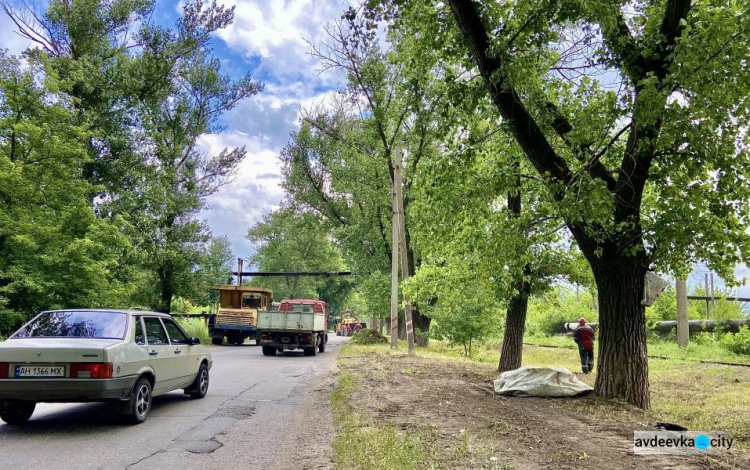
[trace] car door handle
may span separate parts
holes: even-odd
[[[174,352],[176,354],[180,354],[181,352],[181,350],[179,349],[175,349]]]
[[[151,350],[149,353],[149,355],[153,356],[158,355],[158,351],[154,350]]]

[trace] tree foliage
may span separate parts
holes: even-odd
[[[74,2],[52,1],[42,16],[29,9],[16,10],[3,1],[2,7],[15,23],[18,32],[34,44],[24,53],[24,61],[3,55],[0,76],[0,175],[4,202],[0,214],[4,226],[0,230],[0,304],[6,318],[21,318],[43,308],[144,305],[169,312],[172,298],[179,295],[201,301],[209,294],[204,291],[221,268],[203,269],[214,255],[219,266],[226,262],[228,247],[212,248],[212,235],[196,215],[205,207],[205,198],[230,181],[245,155],[245,148],[225,149],[210,153],[199,146],[200,136],[221,131],[220,115],[263,88],[248,76],[233,81],[223,74],[208,45],[213,33],[231,23],[234,9],[200,0],[183,4],[180,18],[172,29],[152,22],[153,0],[83,0]]]
[[[333,241],[326,227],[314,214],[297,212],[282,208],[281,210],[267,214],[264,219],[249,230],[247,238],[256,245],[256,253],[249,259],[260,272],[339,272],[344,270],[344,263],[339,249]],[[299,298],[320,299],[326,301],[331,311],[335,312],[339,311],[350,292],[352,285],[351,280],[345,277],[331,276],[286,276],[282,277],[258,277],[252,280],[252,285],[258,285],[272,289],[276,300]]]

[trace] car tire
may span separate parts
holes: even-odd
[[[325,335],[321,335],[317,338],[319,339],[318,350],[319,353],[324,353],[326,348],[326,337]]]
[[[153,396],[151,382],[145,377],[140,377],[137,381],[131,393],[130,399],[124,411],[126,420],[132,424],[140,424],[146,420],[151,409]]]
[[[209,373],[208,368],[204,362],[200,366],[194,382],[191,386],[188,393],[194,399],[200,399],[205,397],[207,393],[209,385]]]
[[[36,402],[15,402],[13,403],[6,403],[0,404],[0,419],[1,419],[8,424],[13,425],[24,425],[30,418],[35,410]]]
[[[215,338],[215,337],[211,339],[212,344],[217,345],[222,345],[223,343],[224,338],[223,337],[219,338]]]

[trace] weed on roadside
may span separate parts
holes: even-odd
[[[388,426],[365,418],[356,412],[356,404],[351,402],[350,395],[356,388],[361,379],[354,374],[342,373],[339,378],[337,390],[332,393],[331,400],[337,434],[333,444],[336,464],[336,468],[345,469],[370,469],[405,470],[430,468],[434,467],[426,441],[429,436],[423,431],[402,431],[393,426]]]

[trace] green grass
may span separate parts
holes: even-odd
[[[430,455],[426,445],[424,432],[416,431],[400,431],[393,427],[381,424],[358,415],[350,399],[350,395],[356,388],[359,380],[358,376],[345,372],[339,378],[337,390],[332,393],[331,400],[337,434],[333,442],[333,446],[337,469],[372,469],[405,470],[432,467]],[[345,355],[354,352],[345,348]]]
[[[717,335],[715,340],[711,333],[700,333],[693,336],[688,346],[680,349],[674,341],[660,339],[652,335],[648,342],[648,354],[654,356],[665,356],[671,359],[688,362],[713,361],[723,362],[746,363],[750,364],[750,356],[732,353],[722,347]],[[540,346],[552,346],[576,350],[577,346],[570,337],[559,335],[561,336],[541,337],[527,336],[524,342]],[[499,350],[498,342],[488,342],[486,347]]]
[[[202,344],[206,344],[210,343],[210,339],[207,326],[203,318],[193,318],[181,317],[176,319],[176,320],[189,336],[200,338]]]

